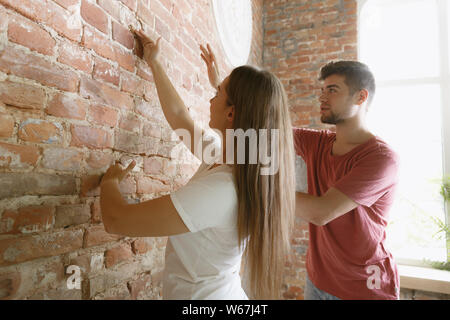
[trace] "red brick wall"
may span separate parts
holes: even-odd
[[[264,67],[275,73],[282,81],[288,94],[293,124],[300,127],[325,128],[320,122],[318,98],[318,74],[320,67],[330,60],[337,59],[357,59],[357,13],[356,0],[335,0],[317,1],[295,0],[265,0],[264,5],[264,46],[263,61]],[[292,243],[291,262],[287,264],[285,278],[284,299],[303,299],[303,293],[305,281],[305,260],[308,243],[308,225],[299,219],[296,223]]]
[[[216,50],[223,77],[230,71],[218,41],[209,0],[190,1],[186,0],[32,0],[28,1],[0,0],[0,298],[29,299],[109,299],[161,298],[161,275],[166,238],[127,238],[107,234],[102,225],[99,204],[99,177],[115,159],[136,160],[138,167],[121,184],[122,193],[131,201],[144,200],[164,194],[183,185],[196,167],[191,161],[183,164],[170,159],[170,150],[176,143],[170,136],[171,131],[162,114],[149,68],[133,54],[133,38],[126,28],[130,23],[137,27],[140,21],[152,36],[162,35],[162,59],[170,77],[195,118],[200,121],[207,121],[209,100],[212,95],[198,45],[209,41]],[[254,14],[254,33],[250,63],[262,65],[262,42],[263,0],[253,0]],[[81,268],[82,290],[69,290],[66,285],[69,275],[64,273],[69,265],[77,265]]]
[[[317,1],[295,0],[265,0],[264,5],[264,66],[275,73],[282,81],[285,86],[291,105],[292,119],[294,126],[321,127],[317,100],[318,84],[316,80],[321,66],[331,59],[357,59],[357,11],[356,0],[335,0]]]

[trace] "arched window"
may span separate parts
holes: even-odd
[[[368,117],[368,124],[372,131],[388,142],[399,154],[401,159],[399,188],[396,201],[392,209],[387,242],[398,263],[423,265],[425,260],[448,262],[449,250],[445,232],[436,233],[441,228],[434,222],[438,219],[444,223],[449,221],[448,209],[440,193],[442,179],[450,173],[450,83],[449,28],[450,4],[445,0],[360,0],[358,20],[358,50],[359,60],[369,65],[376,77],[377,89]]]

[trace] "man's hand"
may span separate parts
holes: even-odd
[[[113,165],[111,165],[103,176],[100,185],[101,185],[109,181],[113,181],[116,180],[119,184],[127,174],[132,171],[136,164],[137,163],[133,160],[128,166],[126,169],[122,169],[118,162],[117,162]]]
[[[208,43],[207,45],[207,49],[205,49],[201,44],[200,46],[201,52],[202,50],[201,56],[202,58],[205,62],[207,66],[208,72],[209,81],[213,88],[217,89],[220,84],[220,77],[216,60],[215,56]]]
[[[143,58],[150,66],[155,60],[156,62],[160,49],[159,44],[161,37],[157,39],[156,43],[146,35],[141,30],[137,30],[130,26],[130,30],[141,44],[143,48]]]

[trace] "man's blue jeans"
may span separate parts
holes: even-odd
[[[304,296],[305,300],[342,300],[328,293],[317,288],[310,280],[307,274],[306,277],[306,281],[305,292]]]

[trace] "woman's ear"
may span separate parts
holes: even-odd
[[[235,107],[236,106],[232,105],[227,108],[227,122],[232,126],[234,122],[235,112]]]

